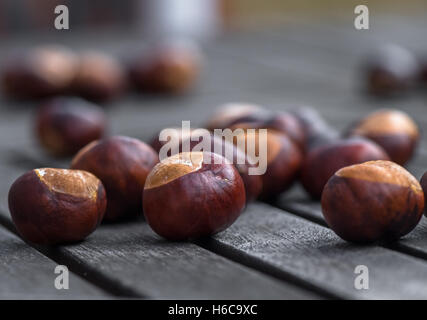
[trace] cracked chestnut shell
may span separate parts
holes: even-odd
[[[357,136],[361,136],[369,139],[375,142],[383,148],[387,153],[391,160],[401,165],[405,164],[412,158],[420,136],[418,128],[414,121],[403,111],[384,109],[373,112],[358,122],[350,131],[350,135]]]
[[[6,65],[2,73],[1,79],[1,83],[3,91],[8,97],[25,99],[42,98],[55,95],[61,95],[68,91],[76,72],[78,60],[74,53],[65,48],[58,46],[46,46],[36,48],[31,50],[25,54],[22,53],[11,59]]]
[[[260,146],[264,146],[266,149],[265,159],[266,171],[260,175],[262,180],[262,190],[260,196],[261,199],[272,199],[276,197],[281,193],[289,189],[293,184],[298,176],[303,158],[300,150],[296,144],[287,136],[274,130],[268,129],[265,141],[260,135],[260,131],[248,129],[241,134],[237,134],[234,142],[240,150],[246,153],[248,158],[252,157],[247,151],[250,144],[255,141],[255,154],[262,162],[263,155]],[[254,165],[258,166],[260,163]]]
[[[414,84],[418,76],[419,70],[418,61],[411,52],[404,48],[397,45],[390,44],[379,48],[374,52],[369,55],[364,65],[364,76],[368,93],[378,96],[391,96],[407,92]]]
[[[139,91],[153,93],[180,94],[187,92],[194,86],[198,78],[201,67],[201,54],[197,48],[193,46],[170,43],[158,46],[134,59],[130,64],[129,69],[129,77],[135,88]]]
[[[390,160],[385,151],[378,145],[371,141],[360,138],[353,138],[338,141],[329,144],[321,145],[311,150],[306,156],[302,164],[300,180],[305,190],[315,199],[320,199],[324,187],[328,180],[337,170],[350,165],[357,164],[372,160]]]
[[[245,191],[242,179],[234,166],[221,156],[210,152],[184,152],[165,159],[154,167],[147,178],[143,194],[143,210],[147,222],[156,233],[169,240],[187,240],[215,234],[229,227],[239,216],[245,206]]]
[[[49,245],[81,241],[94,231],[103,219],[106,206],[106,196],[104,188],[100,180],[90,173],[84,171],[46,168],[30,170],[18,178],[11,186],[8,197],[9,207],[12,219],[20,235],[27,241],[38,244]]]
[[[35,120],[36,126],[36,134],[41,145],[50,153],[56,156],[72,156],[87,144],[104,136],[107,121],[103,110],[99,107],[80,98],[62,97],[55,98],[45,102],[39,109]]]
[[[137,139],[121,136],[115,136],[101,140],[92,142],[81,150],[74,158],[71,164],[71,168],[76,169],[85,170],[94,174],[101,180],[106,190],[108,202],[105,217],[105,221],[113,221],[129,217],[134,217],[141,212],[142,204],[142,193],[146,178],[150,171],[158,161],[158,155],[150,146]]]
[[[114,57],[106,54],[94,51],[85,52],[80,56],[77,70],[72,85],[73,91],[78,95],[90,100],[100,102],[111,100],[121,94],[125,87],[126,78],[124,69],[118,61],[116,61]]]
[[[322,197],[322,212],[328,224],[342,239],[353,242],[367,242],[396,240],[405,235],[415,228],[422,216],[424,208],[424,193],[417,179],[402,167],[390,161],[370,161],[364,163],[343,168],[336,172],[330,179],[326,185]]]

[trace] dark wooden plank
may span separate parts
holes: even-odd
[[[0,226],[0,299],[100,299],[111,298],[111,296],[77,276],[71,273],[69,275],[69,290],[57,290],[54,285],[55,278],[59,275],[54,273],[57,264],[26,244],[14,235]]]
[[[349,298],[374,299],[385,299],[398,298],[402,299],[419,298],[427,298],[427,280],[423,280],[427,273],[426,263],[415,258],[377,246],[358,246],[347,243],[340,239],[330,230],[321,226],[264,204],[256,204],[249,207],[234,225],[205,244],[209,248],[243,260],[248,264],[261,266],[278,276],[289,277],[295,277],[308,284],[338,296]],[[355,274],[354,270],[357,265],[364,265],[368,266],[371,281],[369,290],[355,290],[354,285]]]

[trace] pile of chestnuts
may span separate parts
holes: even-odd
[[[160,140],[158,134],[147,144],[137,139],[123,136],[108,136],[106,132],[106,116],[98,106],[79,98],[58,97],[46,101],[39,110],[36,120],[36,131],[41,144],[53,155],[73,156],[69,169],[41,168],[27,172],[16,180],[9,191],[9,206],[12,217],[18,231],[24,239],[37,244],[51,245],[82,241],[103,221],[112,222],[143,216],[155,233],[169,240],[189,240],[212,235],[225,229],[235,222],[248,203],[255,200],[273,201],[299,181],[312,199],[321,200],[323,214],[329,226],[344,240],[360,243],[395,240],[408,233],[417,225],[423,213],[425,200],[423,190],[427,191],[427,173],[420,182],[401,166],[407,163],[414,154],[420,135],[417,125],[405,112],[385,109],[375,111],[356,121],[342,134],[330,126],[315,109],[305,107],[290,111],[274,112],[253,104],[229,103],[218,108],[203,128],[188,130],[176,128],[172,137]],[[266,167],[259,174],[250,174],[262,161]],[[231,132],[231,139],[218,135],[218,131]]]

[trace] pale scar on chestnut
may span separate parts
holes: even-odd
[[[185,175],[199,170],[202,166],[203,161],[204,157],[203,152],[184,152],[167,158],[165,159],[154,167],[148,176],[145,184],[144,189],[149,189],[161,186],[181,177]]]
[[[372,114],[368,117],[362,120],[361,122],[354,131],[354,133],[359,134],[377,134],[377,135],[394,133],[401,134],[406,134],[412,137],[417,137],[419,134],[416,124],[413,121],[408,115],[400,111],[394,110],[381,110]]]
[[[79,170],[54,169],[52,168],[43,168],[41,169],[35,169],[34,171],[42,183],[52,192],[66,194],[81,198],[87,198],[96,200],[100,181],[93,175],[87,172]]]
[[[402,170],[406,170],[404,168],[392,162],[379,160],[375,161],[369,161],[361,164],[349,166],[341,169],[336,172],[335,175],[341,177],[362,180],[371,182],[392,184],[393,185],[410,188],[415,192],[421,193],[422,191],[421,187],[417,180],[411,175],[404,175]]]

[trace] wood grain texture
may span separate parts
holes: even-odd
[[[232,255],[238,255],[242,259],[262,261],[262,263],[274,268],[275,272],[293,276],[319,288],[322,288],[338,296],[349,298],[371,299],[416,298],[423,299],[427,298],[427,270],[423,261],[377,246],[358,246],[347,243],[340,239],[329,229],[264,204],[256,204],[249,207],[234,225],[210,241],[207,245],[217,250],[222,250]],[[369,290],[355,290],[354,285],[355,274],[354,270],[357,265],[364,265],[368,266],[371,281]]]
[[[68,290],[57,290],[54,285],[55,278],[59,275],[54,273],[55,268],[57,264],[29,246],[13,234],[0,227],[0,299],[100,299],[111,298],[111,296],[75,275],[70,273]]]

